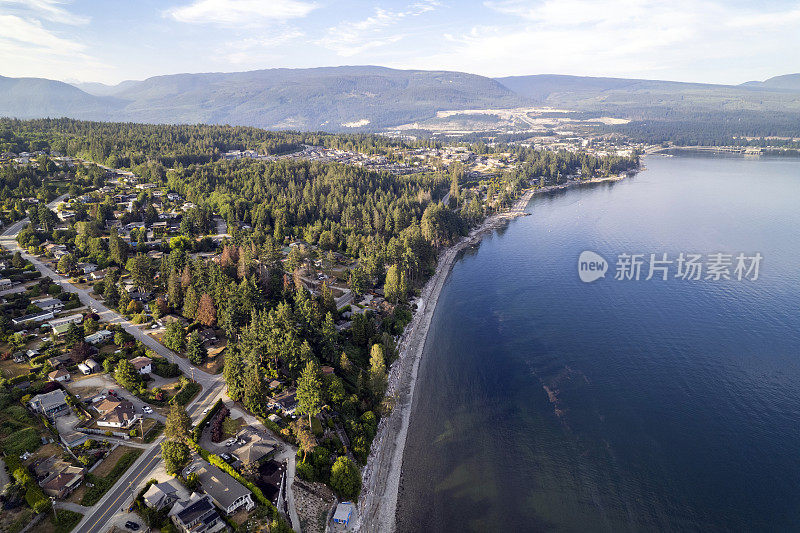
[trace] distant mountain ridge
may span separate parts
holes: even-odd
[[[369,66],[302,69],[274,69],[232,73],[179,74],[153,77],[142,81],[129,81],[113,87],[100,84],[83,85],[93,94],[61,82],[16,80],[20,86],[32,86],[42,96],[29,102],[26,89],[8,91],[0,89],[0,115],[28,118],[49,116],[163,123],[202,123],[244,125],[275,129],[328,130],[334,131],[377,130],[430,117],[439,110],[479,107],[512,107],[524,105],[527,101],[496,81],[482,76],[458,72],[398,70]],[[46,91],[38,86],[45,82],[52,84]]]
[[[795,91],[800,91],[800,73],[792,74],[778,76],[770,78],[762,82],[760,81],[753,81],[742,84],[745,86],[757,88],[776,89]]]
[[[735,86],[636,79],[550,75],[515,76],[493,79],[469,73],[442,71],[398,70],[375,66],[346,66],[303,69],[274,69],[229,73],[178,74],[152,77],[142,81],[126,81],[114,86],[99,84],[71,84],[39,78],[0,78],[0,116],[29,118],[65,116],[78,119],[164,123],[199,123],[244,125],[273,129],[345,131],[378,131],[431,118],[440,110],[495,109],[537,105],[608,114],[638,120],[673,120],[708,113],[800,113],[800,73]]]

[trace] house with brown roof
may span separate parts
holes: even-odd
[[[119,428],[126,429],[140,419],[141,415],[137,414],[132,403],[126,400],[118,401],[104,400],[94,408],[102,415],[96,421],[97,427]]]
[[[150,374],[152,371],[152,360],[148,357],[144,356],[140,356],[130,360],[130,362],[139,374]]]
[[[40,484],[43,491],[46,495],[59,499],[65,498],[75,490],[83,481],[86,469],[69,465],[56,472],[53,472],[43,480]]]
[[[53,371],[48,374],[48,381],[62,382],[69,381],[71,377],[69,372],[63,369],[59,368],[59,369]]]

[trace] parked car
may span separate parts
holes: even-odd
[[[127,528],[133,531],[138,531],[140,528],[139,524],[135,522],[131,521],[126,521],[125,526]]]

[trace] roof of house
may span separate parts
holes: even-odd
[[[49,307],[58,306],[63,306],[63,302],[59,299],[53,298],[47,298],[32,302],[33,304],[41,309],[45,309]]]
[[[79,479],[80,473],[66,471],[51,476],[40,484],[43,489],[56,492],[60,492],[65,487],[75,482],[77,477]]]
[[[145,356],[139,356],[129,361],[137,371],[138,371],[152,363],[151,359]]]
[[[196,472],[203,490],[219,505],[225,509],[229,507],[238,499],[251,493],[250,491],[228,474],[224,472],[216,466],[209,464],[202,464]]]
[[[349,520],[353,510],[353,504],[349,502],[338,503],[333,519],[336,521],[345,521]]]
[[[31,401],[39,404],[43,410],[47,410],[51,408],[59,406],[66,403],[66,394],[62,389],[57,389],[48,393],[40,394],[33,397]]]
[[[51,380],[55,380],[61,377],[70,376],[69,372],[66,371],[62,369],[58,369],[53,371],[48,374],[48,378]]]
[[[98,418],[98,422],[115,423],[125,426],[135,419],[136,415],[132,402],[126,401],[122,401],[106,412]]]
[[[263,441],[258,441],[251,444],[251,445],[237,451],[236,454],[243,463],[254,463],[259,461],[271,453],[276,449],[276,446],[270,443]]]
[[[200,497],[194,493],[188,502],[178,502],[170,515],[178,516],[177,517],[181,523],[188,525],[200,519],[205,523],[209,521],[213,516],[217,514],[216,510],[207,496]],[[191,500],[196,497],[198,498],[193,501]]]
[[[151,485],[147,492],[144,495],[144,499],[150,504],[157,504],[167,497],[174,496],[177,492],[177,488],[172,485],[168,480],[167,482],[158,483]]]

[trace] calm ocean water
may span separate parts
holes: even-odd
[[[398,519],[399,531],[707,531],[800,530],[800,208],[800,160],[700,157],[646,158],[648,170],[627,181],[534,198],[528,208],[532,215],[518,220],[465,254],[455,266],[441,296],[426,344],[404,460]],[[759,252],[764,256],[758,281],[614,281],[612,269],[619,253],[666,253],[674,257],[680,252]],[[608,278],[584,285],[577,276],[577,257],[583,250],[595,250],[612,263]]]

